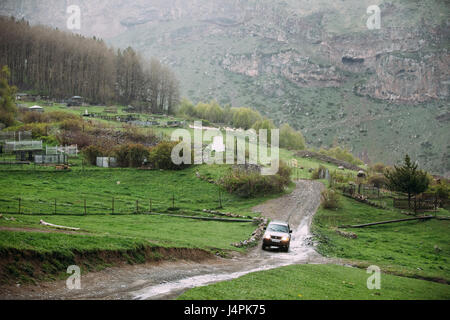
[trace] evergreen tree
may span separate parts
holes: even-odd
[[[408,207],[411,208],[411,198],[413,194],[416,199],[417,195],[427,190],[428,186],[430,182],[426,172],[418,169],[418,165],[412,162],[409,156],[410,155],[406,155],[402,166],[394,166],[394,169],[386,171],[384,174],[388,181],[388,186],[391,190],[406,193],[408,196]],[[416,212],[416,200],[414,202],[414,212]]]

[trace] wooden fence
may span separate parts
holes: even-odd
[[[393,204],[394,208],[403,209],[412,209],[416,208],[416,210],[421,211],[432,210],[436,210],[439,208],[448,208],[450,204],[450,201],[445,199],[440,199],[436,194],[430,193],[424,193],[417,196],[417,199],[413,196],[409,202],[407,198],[393,198]]]

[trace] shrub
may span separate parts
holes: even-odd
[[[123,139],[131,143],[144,144],[154,144],[158,141],[158,137],[157,137],[152,129],[147,129],[139,128],[133,125],[129,125],[127,124],[123,126]]]
[[[158,169],[176,170],[180,170],[190,166],[186,164],[178,165],[174,164],[171,157],[172,149],[180,142],[176,142],[163,141],[153,148],[151,149],[150,153],[149,162],[152,167]],[[191,157],[192,160],[192,154]]]
[[[86,160],[92,165],[96,165],[96,161],[97,157],[100,157],[104,155],[104,151],[101,147],[93,145],[86,147],[82,150],[82,153],[85,159]]]
[[[316,180],[321,178],[323,174],[324,176],[327,169],[322,165],[321,164],[318,168],[313,171],[312,175],[312,179]]]
[[[320,149],[319,152],[320,153],[339,160],[345,161],[352,164],[356,165],[360,165],[364,164],[361,160],[354,156],[353,155],[349,150],[343,149],[337,146],[338,147],[331,148],[327,150],[328,149]]]
[[[114,151],[118,167],[127,167],[129,166],[128,151],[128,146],[126,145],[123,145],[116,147],[115,151]]]
[[[35,112],[31,111],[24,111],[21,115],[21,121],[27,124],[32,123],[38,123],[47,122],[43,120],[45,116],[44,113]]]
[[[95,138],[87,133],[79,131],[64,131],[57,135],[57,139],[60,145],[70,145],[74,144],[78,145],[78,147],[82,149],[92,144],[92,141],[96,139]]]
[[[144,163],[145,159],[149,157],[149,152],[148,148],[142,145],[138,144],[125,144],[120,146],[115,149],[115,154],[118,166],[121,167],[140,167]]]
[[[330,175],[332,176],[332,180],[337,183],[347,183],[353,180],[353,176],[348,174],[346,174],[342,172],[335,171]]]
[[[42,123],[61,122],[67,120],[81,120],[81,117],[77,115],[66,112],[60,111],[54,111],[42,113],[35,112],[28,110],[22,110],[20,113],[20,118],[22,122],[27,123]]]
[[[372,165],[371,168],[374,172],[379,173],[383,173],[385,170],[386,166],[382,163],[376,163]]]
[[[20,130],[27,131],[31,131],[32,133],[32,138],[35,139],[39,139],[44,136],[48,136],[50,131],[51,127],[49,124],[45,123],[28,123],[30,124],[23,125]]]
[[[74,119],[66,119],[61,122],[59,126],[62,130],[71,131],[80,131],[83,127],[83,122],[82,120]]]
[[[322,207],[325,209],[336,209],[341,207],[340,203],[340,199],[339,195],[335,190],[331,189],[326,189],[321,192]]]
[[[289,150],[301,150],[305,149],[306,145],[305,140],[301,132],[300,131],[296,131],[287,124],[283,124],[280,129],[279,140],[279,144],[281,148],[285,148]]]
[[[386,177],[385,176],[381,174],[376,174],[378,175],[373,175],[368,178],[368,183],[378,188],[383,188],[387,186],[388,185],[388,181]]]
[[[288,186],[290,182],[291,169],[287,166],[281,163],[277,174],[268,176],[264,176],[258,173],[238,170],[234,170],[221,179],[221,183],[227,191],[242,197],[249,197],[253,196],[271,194],[283,192],[286,186]]]
[[[147,158],[148,160],[149,154],[149,149],[146,147],[142,145],[138,144],[130,144],[129,147],[128,153],[129,163],[130,167],[138,167],[142,165]]]

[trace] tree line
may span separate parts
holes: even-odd
[[[271,130],[277,128],[271,119],[263,118],[259,112],[250,108],[244,107],[232,107],[229,105],[222,107],[215,101],[211,101],[210,103],[200,102],[196,105],[184,98],[181,102],[177,111],[178,115],[189,118],[198,118],[206,120],[206,124],[209,122],[219,124],[224,124],[232,126],[236,128],[241,128],[246,130],[253,129],[257,132],[261,129],[266,129],[268,132],[268,139],[270,142]],[[281,124],[279,136],[279,147],[295,150],[300,150],[305,149],[306,145],[305,140],[301,132],[292,128],[288,123]]]
[[[31,90],[41,95],[62,99],[77,95],[81,96],[93,104],[108,104],[112,103],[131,104],[138,106],[140,110],[155,113],[167,112],[172,114],[179,99],[179,83],[173,71],[155,59],[146,61],[135,51],[130,47],[123,50],[116,50],[107,46],[103,40],[95,38],[89,38],[40,25],[34,26],[23,20],[17,21],[13,18],[0,17],[0,66],[8,66],[11,73],[11,82],[22,90]]]

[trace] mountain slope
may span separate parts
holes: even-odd
[[[147,56],[156,56],[173,68],[181,81],[184,95],[196,102],[202,100],[217,99],[220,103],[254,107],[278,123],[288,122],[294,127],[302,130],[309,144],[318,147],[327,147],[335,143],[345,145],[367,162],[382,161],[395,164],[406,153],[419,160],[420,166],[437,173],[450,175],[449,113],[449,30],[448,26],[449,6],[445,0],[422,1],[406,0],[391,1],[373,0],[288,0],[275,2],[267,0],[133,0],[94,1],[80,0],[71,4],[80,4],[82,16],[81,34],[103,36],[113,45],[123,47],[130,45]],[[65,1],[17,1],[7,0],[0,6],[0,13],[22,16],[34,23],[44,23],[64,28],[67,16]],[[381,30],[368,30],[366,23],[369,16],[366,12],[368,5],[378,4],[381,10]]]

